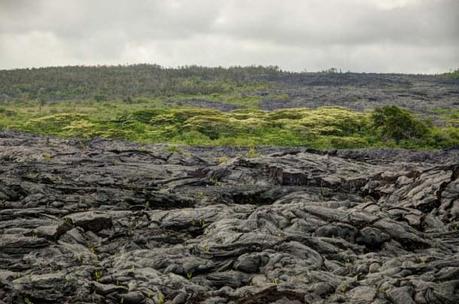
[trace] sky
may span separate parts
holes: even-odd
[[[334,67],[345,71],[368,72],[437,73],[459,68],[459,0],[99,0],[0,0],[0,69],[71,65],[110,65],[144,63],[153,63],[168,67],[188,65],[219,66],[276,65],[285,70],[296,71],[319,71]]]

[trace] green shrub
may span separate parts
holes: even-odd
[[[446,74],[451,78],[456,79],[459,79],[459,69],[457,69],[453,71]]]
[[[428,145],[434,148],[445,148],[454,146],[459,145],[459,128],[452,127],[449,127],[445,128],[434,128],[432,129],[431,138],[430,136],[429,141]]]
[[[373,130],[384,140],[395,140],[396,143],[400,143],[400,141],[405,140],[422,139],[428,137],[429,129],[426,123],[416,118],[409,112],[396,106],[386,106],[384,107],[375,109],[371,116],[371,125]]]

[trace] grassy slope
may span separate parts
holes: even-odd
[[[120,138],[145,143],[167,142],[176,144],[253,146],[262,145],[293,146],[306,146],[318,148],[399,147],[425,149],[450,147],[459,144],[459,130],[457,122],[459,111],[451,112],[442,116],[445,123],[443,127],[428,126],[429,130],[426,135],[419,138],[411,138],[397,142],[389,138],[385,138],[372,127],[371,113],[356,112],[342,108],[289,109],[266,112],[257,109],[257,99],[249,96],[241,97],[230,95],[219,96],[214,94],[202,98],[245,106],[244,109],[228,112],[200,108],[166,107],[161,98],[140,98],[128,103],[121,101],[107,101],[103,102],[87,101],[63,102],[41,105],[37,102],[8,103],[0,106],[0,129],[15,129],[39,134],[54,135],[65,137],[77,137],[89,139],[98,136],[108,138]],[[177,96],[177,100],[187,96]]]

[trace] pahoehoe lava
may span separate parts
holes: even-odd
[[[172,151],[164,145],[144,145],[98,139],[86,142],[42,137],[3,131],[0,135],[0,303],[14,304],[75,303],[318,303],[459,303],[459,149],[435,152],[413,152],[402,150],[344,150],[324,152],[301,149],[259,149],[259,155],[250,158],[241,150],[233,148],[188,148]]]

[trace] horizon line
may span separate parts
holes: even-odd
[[[337,74],[370,74],[393,75],[415,75],[436,76],[451,73],[459,70],[459,68],[455,69],[451,68],[447,71],[433,73],[425,72],[427,73],[401,72],[381,72],[369,71],[359,72],[337,67],[330,67],[319,70],[310,71],[306,68],[302,71],[297,71],[286,69],[284,69],[277,65],[259,65],[255,64],[247,65],[230,65],[226,66],[218,65],[214,66],[210,65],[209,66],[196,64],[185,65],[167,66],[154,63],[143,62],[141,63],[107,64],[75,64],[61,65],[39,66],[20,67],[10,68],[0,68],[0,72],[22,71],[31,70],[62,68],[98,68],[103,67],[107,68],[120,67],[129,67],[145,65],[148,66],[155,66],[162,69],[176,70],[190,68],[194,67],[212,69],[224,69],[226,70],[238,68],[264,68],[268,69],[270,68],[276,70],[281,73],[304,74],[326,73]]]

